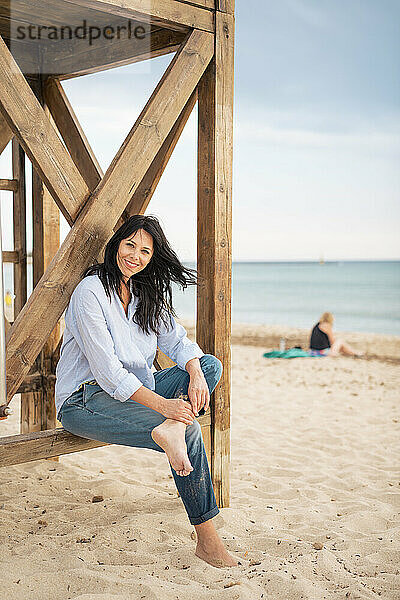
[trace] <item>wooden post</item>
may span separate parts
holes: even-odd
[[[14,319],[21,310],[27,299],[27,267],[26,244],[26,193],[25,170],[25,153],[15,137],[12,141],[12,162],[13,178],[18,183],[13,193],[13,221],[14,249],[18,254],[18,262],[14,263],[14,293],[15,297],[14,304]]]
[[[60,212],[53,199],[35,169],[32,169],[32,203],[33,225],[33,286],[35,287],[59,248],[60,242]],[[37,360],[38,371],[42,376],[43,385],[40,390],[25,393],[21,395],[21,433],[51,429],[55,427],[56,423],[54,385],[53,353],[58,343],[60,336],[60,324],[57,323],[44,346]],[[40,103],[44,106],[47,116],[51,115],[43,102],[43,84],[40,80],[35,90]]]
[[[232,206],[232,153],[234,20],[231,14],[216,12],[215,55],[198,86],[198,111],[199,115],[198,142],[198,270],[204,282],[198,287],[197,304],[197,341],[204,351],[214,354],[222,361],[224,370],[221,380],[215,391],[212,406],[212,452],[211,469],[216,497],[219,507],[229,507],[230,429],[230,383],[231,361],[230,342],[231,328]]]

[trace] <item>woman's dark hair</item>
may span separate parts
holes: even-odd
[[[130,237],[141,228],[153,237],[153,255],[147,266],[129,279],[130,291],[139,298],[136,311],[132,319],[148,334],[152,331],[158,336],[160,318],[168,328],[170,321],[169,313],[177,317],[172,302],[172,293],[171,282],[177,283],[184,289],[189,285],[197,285],[197,274],[196,270],[184,267],[171,247],[161,227],[157,217],[150,215],[134,215],[129,218],[114,234],[105,247],[104,262],[90,266],[84,273],[83,277],[98,274],[107,295],[111,299],[111,292],[115,291],[121,298],[121,285],[123,277],[117,263],[117,253],[121,241]]]

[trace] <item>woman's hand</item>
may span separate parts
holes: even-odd
[[[202,370],[200,370],[190,373],[190,380],[188,388],[188,395],[192,406],[193,412],[198,417],[198,413],[203,407],[205,411],[209,408],[210,398],[209,389],[205,378]]]
[[[172,419],[183,422],[187,425],[191,425],[193,423],[195,416],[192,410],[191,404],[185,400],[181,399],[166,399],[164,398],[160,408],[161,408],[160,413],[167,418]]]

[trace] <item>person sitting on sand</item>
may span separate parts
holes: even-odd
[[[361,353],[359,353],[342,340],[334,335],[333,330],[334,317],[332,313],[328,312],[324,312],[319,321],[312,329],[309,346],[311,355],[316,356],[328,356],[335,357],[341,354],[349,356],[361,356]]]
[[[65,316],[65,331],[56,373],[56,397],[57,417],[67,431],[79,436],[109,443],[146,448],[166,453],[176,485],[190,521],[197,531],[196,555],[213,566],[222,568],[239,564],[227,551],[211,519],[220,512],[217,506],[200,427],[195,417],[209,409],[210,397],[222,375],[222,365],[218,358],[202,352],[199,346],[188,339],[186,331],[174,318],[171,283],[175,282],[186,288],[188,284],[196,284],[195,271],[183,266],[168,242],[157,218],[145,215],[133,215],[117,230],[106,245],[104,262],[88,268],[73,293]],[[157,346],[177,364],[173,367],[153,373],[152,368]]]

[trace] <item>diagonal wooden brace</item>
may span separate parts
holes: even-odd
[[[89,195],[89,190],[85,182],[64,146],[59,138],[55,129],[33,92],[6,45],[0,35],[0,110],[8,126],[17,137],[20,143],[68,222],[73,223],[80,208]]]
[[[102,181],[84,207],[46,272],[39,282],[11,329],[7,346],[7,394],[9,401],[16,392],[58,320],[67,306],[69,299],[83,272],[97,255],[106,241],[132,195],[135,191],[196,87],[214,53],[214,35],[194,29],[172,61],[111,164]]]

